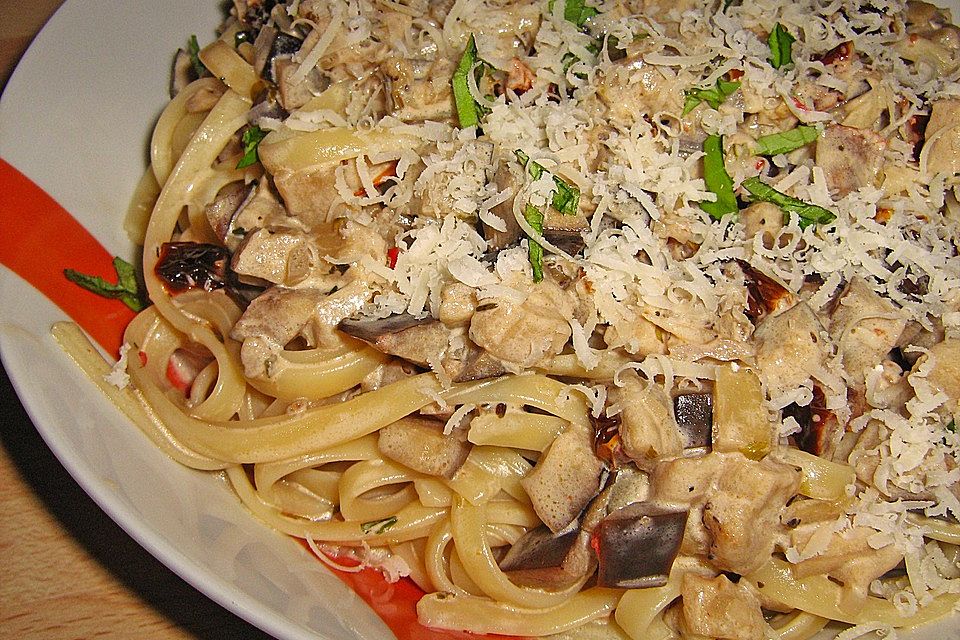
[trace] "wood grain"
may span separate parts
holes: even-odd
[[[0,577],[0,637],[26,640],[148,637],[155,640],[234,638],[266,640],[268,636],[211,601],[154,559],[113,523],[70,477],[42,441],[19,402],[5,372],[0,368]],[[0,0],[0,90],[29,42],[63,0]]]

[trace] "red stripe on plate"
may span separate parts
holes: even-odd
[[[0,263],[16,273],[58,306],[108,352],[116,356],[122,341],[123,330],[135,314],[121,302],[97,296],[68,281],[63,274],[64,269],[70,268],[114,282],[116,278],[112,263],[113,256],[55,200],[9,163],[0,158]],[[7,299],[4,304],[16,304]]]

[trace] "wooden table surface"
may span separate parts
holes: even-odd
[[[44,444],[15,395],[5,372],[0,368],[0,577],[0,638],[34,639],[149,638],[156,640],[234,638],[264,640],[270,637],[213,603],[171,572],[130,539],[75,483]],[[0,0],[0,90],[28,43],[63,0]]]

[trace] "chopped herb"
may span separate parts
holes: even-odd
[[[718,109],[721,104],[741,86],[741,82],[737,81],[729,81],[718,78],[714,87],[698,88],[689,89],[684,91],[686,98],[682,115],[686,115],[702,102],[706,102],[714,109]]]
[[[580,190],[568,184],[554,174],[553,179],[557,189],[552,192],[552,198],[551,205],[560,213],[566,215],[576,215],[579,206]],[[530,160],[529,156],[520,150],[515,150],[515,154],[522,166],[526,167],[533,180],[539,179],[545,170],[543,166],[536,162]]]
[[[199,56],[200,48],[196,35],[191,35],[188,40],[188,53],[194,70],[197,76],[203,76],[207,74],[207,69],[200,59]]]
[[[98,276],[93,276],[80,273],[72,269],[65,269],[64,274],[67,279],[85,289],[97,295],[107,298],[118,299],[135,312],[139,312],[148,306],[144,303],[144,298],[140,290],[133,265],[116,256],[113,260],[113,265],[117,278],[117,284],[113,284]]]
[[[829,223],[836,218],[834,213],[820,206],[807,203],[783,193],[764,183],[757,177],[752,177],[743,181],[742,186],[752,195],[755,200],[769,202],[778,206],[786,213],[794,213],[798,215],[801,228],[805,228],[811,224]]]
[[[398,518],[393,516],[379,520],[371,521],[360,524],[361,531],[365,534],[369,534],[372,533],[378,535],[382,534],[393,526],[398,522]]]
[[[469,89],[468,77],[472,70],[475,74],[475,80],[479,81],[482,76],[487,65],[482,62],[474,72],[474,68],[478,60],[475,37],[471,35],[452,78],[452,86],[455,104],[461,129],[479,125],[480,117],[486,113],[486,108],[475,100]]]
[[[733,182],[725,168],[723,150],[723,137],[718,135],[711,135],[703,142],[704,158],[704,178],[707,188],[718,197],[715,202],[701,202],[699,206],[713,218],[719,220],[725,215],[738,212],[737,200],[733,190]]]
[[[531,264],[534,283],[543,281],[543,247],[532,238],[528,238],[528,258]],[[538,234],[542,235],[544,216],[540,209],[532,205],[527,204],[524,210],[524,218],[527,222]]]
[[[754,153],[758,155],[771,156],[790,152],[814,141],[819,137],[820,131],[815,127],[802,125],[788,131],[762,136],[758,138]]]
[[[564,19],[576,25],[577,27],[582,28],[588,19],[596,16],[600,13],[598,9],[594,7],[585,5],[585,0],[567,0],[564,7]],[[548,4],[548,11],[552,12],[554,7],[554,0],[550,0]]]
[[[782,24],[777,23],[769,35],[768,40],[771,55],[768,59],[771,64],[775,69],[779,69],[784,66],[792,63],[791,45],[796,39],[786,31]]]
[[[946,426],[946,429],[952,433],[957,433],[956,423],[955,420],[951,420]]]
[[[242,135],[241,140],[243,147],[244,155],[235,167],[239,169],[245,168],[259,161],[258,151],[258,147],[263,138],[267,135],[267,132],[262,130],[259,126],[255,125],[246,130]]]

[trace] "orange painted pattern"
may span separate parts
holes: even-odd
[[[0,263],[16,273],[58,306],[110,354],[117,355],[122,341],[123,330],[135,314],[120,301],[97,296],[68,281],[63,274],[64,269],[71,268],[83,273],[102,277],[113,283],[116,279],[112,263],[113,256],[56,201],[9,163],[0,158]]]

